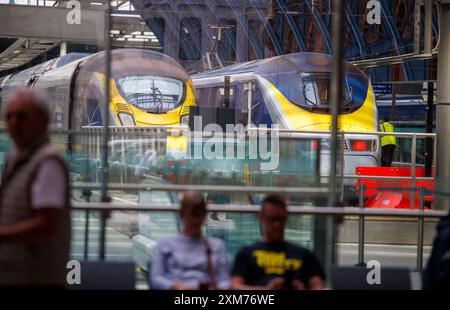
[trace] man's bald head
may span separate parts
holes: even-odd
[[[49,100],[48,96],[44,91],[33,89],[23,89],[18,91],[14,92],[7,102],[7,107],[12,104],[17,104],[17,102],[22,103],[27,103],[33,106],[36,110],[40,114],[48,119],[50,111],[49,106]]]
[[[45,134],[46,134],[49,121],[49,103],[47,95],[44,92],[30,89],[23,90],[19,90],[11,96],[7,102],[5,112],[6,110],[5,116],[9,132],[16,146],[20,149],[25,149],[32,145],[34,141]]]

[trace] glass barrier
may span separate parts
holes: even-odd
[[[245,152],[243,158],[228,158],[208,160],[200,159],[174,158],[170,148],[171,138],[151,134],[126,136],[114,135],[108,147],[109,173],[109,183],[116,185],[142,185],[173,184],[229,186],[234,185],[245,186],[249,185],[278,187],[287,186],[300,187],[310,185],[317,185],[316,164],[316,151],[311,148],[311,141],[304,139],[281,139],[279,143],[280,147],[280,168],[273,171],[265,172],[260,170],[261,159],[250,159],[248,140],[243,142]],[[112,223],[125,235],[139,241],[132,251],[141,250],[148,254],[150,250],[143,250],[142,246],[159,241],[162,237],[178,233],[180,225],[177,213],[158,211],[137,213],[129,211],[115,218],[116,212],[108,219],[106,240],[112,232],[108,225]],[[205,235],[223,238],[226,242],[229,258],[233,257],[238,249],[247,242],[260,239],[261,231],[255,214],[220,212],[213,212],[208,217],[205,227]],[[98,142],[101,138],[101,134],[88,133],[75,138],[69,158],[73,182],[82,182],[87,185],[101,182],[101,150]],[[179,204],[179,192],[130,188],[123,190],[110,189],[109,194],[113,203],[141,204],[146,203]],[[314,220],[307,216],[300,218],[291,218],[288,223],[287,237],[313,248],[314,243]],[[205,198],[209,203],[242,205],[259,204],[263,194],[253,194],[222,192],[204,192]],[[87,215],[76,211],[77,227],[81,228],[89,221],[89,237],[88,258],[98,252],[99,224],[98,212],[91,212]],[[90,189],[74,188],[72,192],[74,201],[100,202],[101,197],[100,189]],[[313,200],[298,197],[291,195],[289,202],[299,204],[308,202],[312,204]],[[224,147],[235,146],[242,142],[229,139]],[[76,239],[76,257],[80,256],[80,239]],[[110,257],[127,257],[112,251]],[[143,267],[142,258],[137,258]],[[106,252],[109,253],[107,240]]]
[[[155,178],[160,178],[162,182],[170,182],[174,184],[200,184],[279,186],[291,185],[300,187],[317,183],[319,164],[317,156],[317,150],[312,147],[315,140],[310,138],[295,139],[269,138],[263,142],[245,137],[218,137],[192,138],[184,134],[172,135],[168,130],[154,131],[150,129],[147,133],[123,134],[112,133],[108,147],[109,171],[109,183],[137,183],[156,182]],[[71,151],[71,165],[85,182],[98,182],[99,176],[96,169],[89,169],[97,166],[101,161],[101,133],[90,133],[79,139],[71,146],[77,152]],[[263,143],[265,149],[257,149]]]
[[[0,130],[0,171],[3,172],[3,170],[6,158],[7,152],[8,152],[12,145],[12,143],[9,137],[9,136],[5,130]]]
[[[258,17],[267,15],[267,1],[247,1],[238,9],[245,14],[237,15],[234,5],[212,2],[205,6],[174,0],[149,6],[143,1],[81,1],[80,7],[67,8],[64,1],[19,0],[15,1],[0,0],[1,4],[21,4],[11,8],[31,13],[26,6],[33,5],[34,14],[43,13],[16,31],[32,31],[30,35],[16,35],[23,38],[4,43],[6,52],[0,73],[0,115],[5,112],[5,99],[19,88],[30,87],[47,91],[51,100],[52,139],[61,149],[69,165],[73,202],[101,202],[105,184],[112,204],[179,203],[181,190],[147,190],[153,186],[215,186],[224,190],[203,191],[208,202],[216,204],[259,205],[264,195],[259,193],[226,190],[233,186],[244,188],[267,187],[274,192],[289,188],[304,189],[302,193],[285,194],[291,206],[324,206],[327,202],[327,192],[315,196],[315,190],[328,187],[331,139],[294,135],[272,136],[266,133],[253,138],[249,136],[205,134],[188,136],[184,126],[190,125],[190,117],[213,108],[217,120],[232,120],[233,124],[259,124],[285,123],[285,128],[310,128],[314,130],[330,130],[329,107],[319,107],[316,102],[302,111],[304,93],[296,93],[288,86],[311,69],[327,70],[328,56],[295,56],[295,52],[306,49],[293,39],[288,49],[274,39],[285,36],[267,32],[305,23],[306,4],[300,5],[302,12],[292,17],[294,22],[284,27],[284,10],[274,10],[275,15],[267,20]],[[147,212],[119,211],[111,213],[106,222],[106,260],[135,260],[141,269],[145,269],[154,244],[166,236],[179,233],[180,224],[177,212],[161,211]],[[420,196],[415,187],[432,188],[430,181],[378,180],[346,178],[342,182],[344,204],[357,206],[363,184],[362,205],[368,208],[386,207],[386,202],[407,208],[419,208],[422,200],[425,208],[432,208],[433,195]],[[230,262],[241,246],[261,237],[261,228],[254,213],[210,212],[205,227],[205,235],[225,239]],[[402,253],[393,252],[396,246],[415,246],[411,239],[415,219],[389,219],[368,221],[369,247],[375,257],[393,263],[409,264],[409,256],[402,261]],[[73,229],[72,254],[75,259],[98,259],[103,221],[103,212],[74,210],[72,214]],[[328,217],[326,222],[313,216],[292,215],[287,224],[286,238],[313,250],[334,245],[328,237],[335,226]],[[377,167],[380,162],[380,148],[378,137],[367,133],[366,137],[340,140],[339,147],[344,153],[343,175],[355,175],[357,166]],[[421,165],[425,164],[425,139],[419,137],[415,145],[410,137],[399,137],[393,161],[400,166]],[[353,261],[349,257],[354,255],[355,218],[346,217],[339,236],[337,256],[343,263]],[[342,121],[344,128],[377,128],[376,102],[370,102],[364,112]],[[359,106],[369,90],[369,79],[359,71],[347,82],[348,96]],[[11,142],[4,128],[0,132],[0,170],[4,164]],[[45,34],[46,25],[59,24],[52,19],[59,11],[68,23],[61,23],[61,37],[46,38],[55,32],[50,27]],[[254,70],[253,66],[271,62],[267,58],[279,54],[291,54],[267,67]],[[320,85],[309,81],[307,97],[328,95],[326,87],[315,94],[311,89]],[[314,38],[311,32],[317,27],[300,27],[309,34],[293,30],[296,38]],[[426,234],[430,240],[435,221],[426,220]],[[396,126],[396,132],[418,132],[419,128]],[[307,41],[308,50],[329,49],[329,43],[319,47]],[[105,149],[102,128],[110,125]],[[354,109],[347,104],[342,110],[347,117]],[[383,31],[372,31],[376,36],[370,40],[375,43]],[[260,82],[248,77],[253,69]],[[284,110],[276,119],[272,117],[277,109]],[[379,249],[384,241],[393,246]],[[319,12],[327,9],[321,4],[317,4]],[[225,79],[236,72],[240,77]],[[310,63],[302,69],[295,64]],[[398,120],[407,120],[399,111]],[[78,31],[68,31],[76,23]],[[219,69],[219,77],[209,71]],[[296,124],[308,118],[309,124]],[[385,235],[384,228],[393,226]],[[291,75],[280,74],[293,70]]]
[[[180,233],[180,221],[177,212],[171,211],[111,211],[106,222],[106,261],[130,261],[136,263],[137,283],[146,288],[148,276],[148,268],[151,264],[155,246],[165,237],[176,235]],[[364,252],[364,262],[375,260],[385,267],[402,267],[415,270],[417,257],[417,218],[366,217],[366,226]],[[232,265],[237,251],[242,247],[248,245],[261,239],[261,228],[255,213],[215,212],[209,212],[203,227],[204,236],[219,238],[225,242],[228,262]],[[100,211],[88,211],[74,210],[72,214],[72,246],[71,255],[72,259],[98,261],[100,218]],[[345,216],[342,223],[338,227],[336,247],[336,264],[343,266],[355,266],[358,262],[358,247],[357,232],[358,216]],[[314,252],[314,235],[313,224],[318,217],[310,215],[299,215],[291,214],[286,225],[285,234],[286,240],[306,248]],[[437,219],[427,219],[425,223],[423,255],[423,261],[427,262],[430,254],[436,227]],[[169,202],[170,198],[163,192],[153,192],[152,196],[154,202]],[[87,215],[89,224],[86,228]]]
[[[394,152],[393,161],[395,165],[411,166],[412,161],[412,153],[413,145],[412,138],[408,137],[397,137],[397,146]],[[423,167],[426,162],[426,138],[418,138],[416,144],[416,163],[419,167]],[[403,129],[399,129],[398,132],[413,132],[409,130]],[[433,139],[431,143],[431,147],[433,150],[434,144]],[[432,163],[434,166],[434,160],[432,157]],[[418,132],[420,131],[413,131]]]

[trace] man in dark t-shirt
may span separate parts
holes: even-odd
[[[263,239],[259,242],[241,249],[236,256],[232,272],[232,288],[237,289],[266,289],[270,290],[281,289],[323,289],[325,285],[325,274],[319,262],[312,252],[306,249],[284,241],[284,230],[288,215],[286,203],[281,197],[274,195],[270,195],[263,200],[259,219],[263,228]]]

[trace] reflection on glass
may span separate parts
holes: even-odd
[[[182,81],[170,78],[150,76],[129,76],[117,79],[117,83],[120,91],[127,101],[137,107],[152,112],[161,113],[168,110],[176,108],[179,104],[183,95],[183,83]]]
[[[303,93],[305,98],[306,104],[310,106],[323,107],[329,107],[331,103],[331,77],[329,73],[301,73],[301,80],[303,88]],[[353,101],[353,94],[352,87],[348,83],[347,77],[345,80],[343,93],[345,98],[345,107],[349,107]]]

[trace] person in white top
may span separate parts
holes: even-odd
[[[8,131],[14,144],[8,155],[2,177],[2,182],[0,190],[0,285],[47,285],[62,286],[66,283],[63,274],[67,262],[70,239],[69,181],[68,170],[57,147],[50,142],[47,133],[49,117],[48,101],[44,93],[28,89],[17,92],[6,104],[5,115]],[[16,274],[8,270],[8,266],[15,268]],[[33,269],[33,275],[26,275]]]

